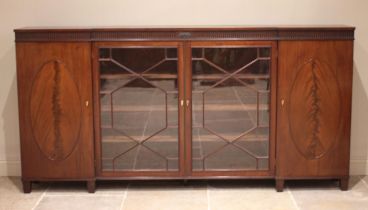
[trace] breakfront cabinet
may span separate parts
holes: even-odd
[[[86,181],[89,192],[94,192],[96,180],[107,179],[135,180],[160,179],[276,179],[276,190],[282,191],[286,179],[339,179],[342,191],[348,188],[350,139],[350,123],[354,27],[334,27],[281,27],[253,28],[237,27],[199,28],[122,28],[46,29],[28,28],[15,30],[16,39],[17,67],[23,187],[25,192],[30,192],[32,181]]]

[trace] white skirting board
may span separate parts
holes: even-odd
[[[368,158],[367,160],[363,159],[351,159],[350,162],[350,174],[353,175],[368,175]]]
[[[21,174],[21,164],[19,160],[14,160],[10,161],[4,160],[0,160],[0,176],[20,176]]]
[[[0,176],[20,176],[21,174],[21,167],[20,162],[19,160],[9,161],[4,160],[0,160]],[[352,159],[350,162],[350,174],[353,175],[368,175],[368,160],[360,159]]]

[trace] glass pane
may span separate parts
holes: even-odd
[[[269,166],[269,132],[270,64],[270,48],[259,48],[252,47],[248,48],[192,48],[192,56],[192,110],[192,128],[193,171],[230,170],[267,170]]]
[[[178,171],[178,121],[177,52],[177,48],[101,48],[100,53],[100,89],[102,148],[102,167],[104,171]]]
[[[128,69],[136,73],[141,73],[147,70],[165,59],[165,49],[163,48],[116,48],[112,49],[112,59]]]
[[[257,58],[257,48],[209,48],[204,50],[204,58],[209,62],[213,63],[224,70],[228,72],[233,72],[248,65]]]

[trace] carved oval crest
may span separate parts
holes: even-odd
[[[331,149],[336,141],[339,132],[341,119],[341,99],[339,86],[335,75],[327,65],[317,60],[312,59],[304,64],[300,67],[293,83],[289,98],[289,122],[291,138],[300,153],[307,159],[316,159],[321,157]]]
[[[81,124],[81,105],[77,87],[67,68],[62,62],[55,60],[46,63],[42,66],[35,79],[32,86],[30,98],[30,115],[31,123],[35,140],[40,149],[49,160],[64,160],[72,153],[78,141]]]

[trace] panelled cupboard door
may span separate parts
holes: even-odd
[[[288,41],[279,41],[278,83],[277,144],[277,178],[281,179],[294,178],[321,177],[342,178],[348,176],[349,172],[350,130],[351,102],[353,41],[302,41],[298,42]]]
[[[90,43],[82,42],[78,43],[17,43],[16,48],[17,52],[18,84],[20,120],[21,147],[22,153],[22,172],[23,180],[64,179],[93,179],[94,175],[93,129],[92,97],[91,58],[91,50]]]

